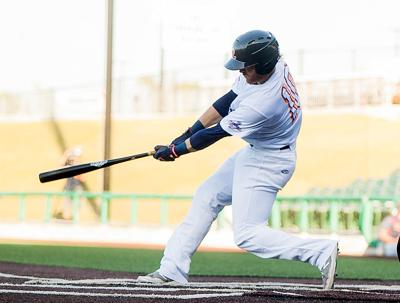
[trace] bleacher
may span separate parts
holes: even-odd
[[[356,179],[348,185],[343,187],[313,187],[308,191],[308,195],[313,196],[325,196],[348,197],[360,197],[367,196],[371,198],[376,197],[400,197],[400,169],[396,169],[388,176],[384,178],[374,178],[362,179],[360,178]]]
[[[356,203],[349,201],[341,205],[339,212],[339,225],[342,225],[342,230],[361,230],[368,240],[371,245],[376,244],[376,237],[379,226],[385,216],[389,215],[393,209],[400,200],[400,169],[396,169],[386,177],[382,178],[369,178],[365,179],[357,178],[347,186],[341,187],[313,187],[308,192],[308,196],[313,197],[319,197],[323,202],[323,197],[339,201],[343,200],[359,199],[363,203]],[[368,227],[361,225],[364,220],[370,221]],[[313,211],[311,215],[315,213],[323,213],[321,210]]]

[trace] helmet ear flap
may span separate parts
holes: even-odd
[[[266,65],[260,66],[260,64],[257,64],[255,68],[255,69],[257,73],[257,74],[264,75],[268,74],[270,72],[269,67],[268,69]]]
[[[267,49],[265,50],[269,50],[266,53],[267,61],[259,60],[259,62],[261,62],[256,65],[256,71],[258,74],[265,75],[271,72],[272,71],[279,60],[281,56],[279,52],[279,46],[275,39],[275,42]]]
[[[277,58],[277,59],[262,65],[258,64],[257,64],[255,68],[257,73],[261,75],[265,75],[270,73],[274,68],[280,57]]]

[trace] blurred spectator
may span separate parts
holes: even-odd
[[[64,166],[70,166],[79,164],[81,158],[82,152],[82,148],[79,146],[69,149],[64,152],[61,165]],[[60,219],[71,220],[73,211],[73,203],[71,195],[67,195],[63,200],[62,209],[57,209],[54,215],[55,218]],[[83,190],[83,182],[82,177],[79,175],[73,177],[67,178],[66,182],[63,188],[64,192],[70,193]]]
[[[392,104],[400,105],[400,82],[398,82],[395,87],[394,93],[392,97]]]
[[[396,249],[397,251],[397,245],[398,239],[400,235],[400,200],[396,207],[398,208],[393,210],[392,214],[384,218],[379,228],[378,237],[379,241],[382,243],[383,251],[383,255],[386,256],[395,257],[397,254]]]

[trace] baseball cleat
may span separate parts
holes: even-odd
[[[174,280],[168,278],[163,276],[157,271],[153,272],[144,276],[138,276],[137,281],[139,282],[155,284],[161,284],[174,282]]]
[[[321,271],[322,279],[322,285],[324,290],[329,290],[334,288],[334,283],[336,275],[337,258],[338,254],[338,244],[336,244],[334,249],[333,250],[326,263],[323,267]]]

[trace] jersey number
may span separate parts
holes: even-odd
[[[285,82],[282,87],[281,93],[282,97],[287,104],[289,108],[289,111],[290,117],[293,123],[297,119],[300,106],[299,96],[296,89],[294,81],[290,73],[287,65],[285,65],[284,72]]]

